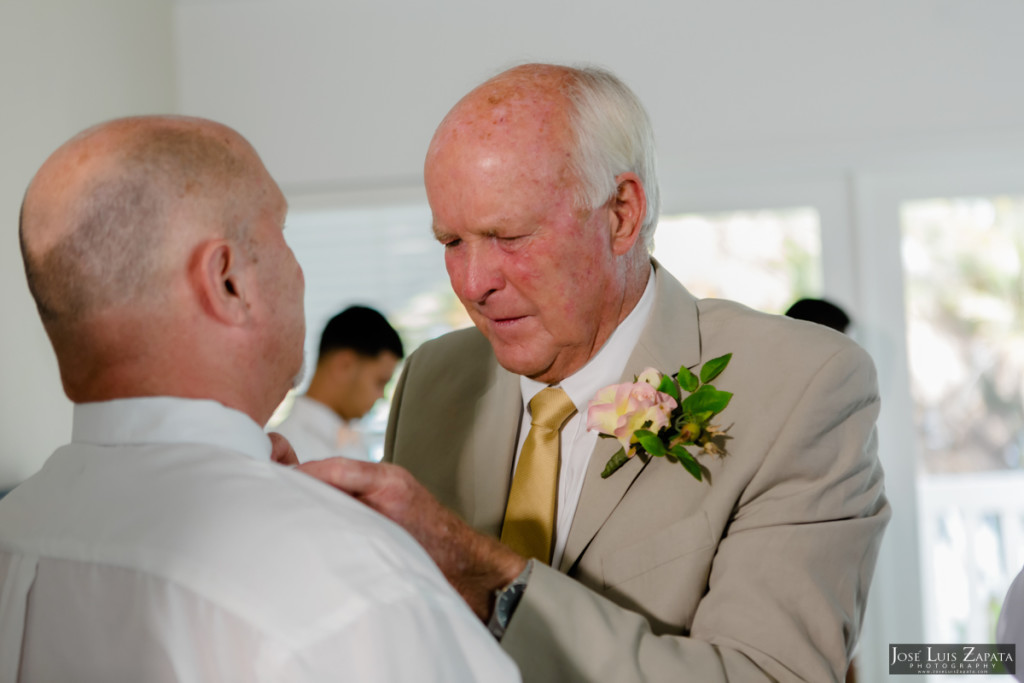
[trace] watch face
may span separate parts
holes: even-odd
[[[496,609],[499,622],[503,627],[506,627],[525,590],[525,586],[521,584],[513,584],[499,596]]]
[[[501,640],[515,610],[525,591],[533,560],[531,560],[521,574],[508,586],[502,590],[496,592],[494,610],[488,624],[488,628],[497,639]]]

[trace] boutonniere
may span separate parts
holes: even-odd
[[[730,353],[708,361],[701,367],[699,377],[683,366],[675,376],[665,375],[653,368],[646,368],[633,382],[608,386],[598,392],[588,406],[587,427],[603,438],[616,438],[623,446],[607,463],[601,476],[606,479],[634,455],[664,457],[673,462],[678,462],[698,481],[702,480],[703,469],[686,446],[699,446],[702,452],[717,455],[726,454],[722,445],[724,431],[710,421],[728,405],[732,397],[731,392],[719,391],[709,383],[725,370],[731,358]],[[689,395],[682,399],[683,391]]]

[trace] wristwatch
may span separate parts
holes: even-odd
[[[530,559],[524,569],[508,586],[495,591],[495,600],[493,612],[487,626],[492,635],[500,641],[506,632],[509,623],[526,589],[534,560]]]

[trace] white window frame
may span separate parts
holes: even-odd
[[[1024,193],[1024,153],[1019,144],[1007,144],[1003,149],[936,154],[926,167],[922,161],[860,171],[852,177],[852,204],[857,226],[857,262],[861,264],[859,299],[863,323],[860,341],[874,358],[878,368],[883,407],[879,422],[880,458],[885,469],[887,494],[894,513],[885,537],[871,592],[867,622],[860,649],[869,665],[861,667],[865,680],[885,680],[889,668],[882,658],[890,643],[921,643],[925,640],[923,587],[917,487],[918,461],[908,364],[903,273],[902,269],[900,210],[904,202],[941,197],[987,196]]]

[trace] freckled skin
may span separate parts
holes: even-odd
[[[560,381],[582,367],[598,350],[638,298],[627,299],[627,260],[611,235],[618,219],[611,203],[581,213],[574,205],[575,180],[567,167],[571,138],[564,98],[557,92],[558,73],[551,78],[522,82],[513,76],[486,83],[458,104],[439,129],[426,156],[425,179],[437,237],[445,246],[445,259],[452,286],[477,326],[492,344],[498,360],[507,370],[549,383]]]

